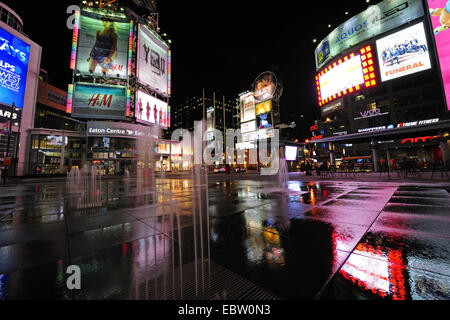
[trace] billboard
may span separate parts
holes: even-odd
[[[444,89],[446,95],[447,105],[447,109],[450,110],[450,28],[450,6],[447,0],[427,0],[430,11],[432,24],[434,32],[437,49],[443,81]]]
[[[383,82],[409,75],[426,70],[431,69],[431,62],[428,49],[429,47],[427,42],[423,23],[419,23],[381,39],[376,42],[380,69],[381,78]]]
[[[241,98],[241,122],[246,122],[250,121],[255,120],[256,111],[255,104],[255,100],[252,94],[247,95]]]
[[[394,29],[400,26],[423,16],[424,10],[421,0],[386,0],[378,4],[368,7],[368,9],[353,17],[338,27],[323,40],[318,45],[315,52],[317,70],[319,69],[329,61],[349,48],[374,37]]]
[[[87,9],[81,10],[78,33],[78,46],[76,62],[76,69],[84,74],[91,74],[99,76],[107,76],[117,78],[127,78],[128,74],[128,67],[130,36],[130,20],[124,16],[114,16],[112,13],[107,15],[97,10]]]
[[[254,132],[256,129],[256,121],[252,121],[250,122],[241,124],[241,133],[245,133]]]
[[[271,72],[266,72],[258,76],[253,86],[254,97],[256,102],[261,102],[266,101],[273,98],[277,88],[277,80],[275,75]]]
[[[137,119],[137,122],[145,124],[155,124],[167,129],[169,126],[170,119],[170,115],[168,111],[168,103],[160,100],[148,94],[138,90],[137,94],[135,114]]]
[[[286,156],[286,161],[295,161],[297,160],[298,148],[299,147],[287,146],[286,147],[286,152],[285,150]]]
[[[17,108],[23,109],[24,98],[26,85],[27,76],[30,51],[30,45],[1,28],[0,29],[0,103],[12,106],[13,102]]]
[[[72,116],[76,118],[100,119],[117,120],[122,120],[126,119],[127,103],[127,87],[89,84],[76,83],[73,90],[72,107]]]
[[[170,61],[169,56],[169,47],[161,41],[151,30],[144,26],[140,26],[138,36],[138,48],[137,73],[138,81],[165,96],[170,95],[169,82],[169,65]]]
[[[267,114],[258,115],[258,129],[260,130],[265,129],[269,129],[273,127],[272,114],[270,113],[265,113]]]
[[[256,115],[259,115],[267,113],[272,111],[272,102],[271,100],[269,101],[265,101],[267,102],[260,103],[256,105]]]
[[[340,98],[344,95],[358,91],[364,88],[369,88],[375,86],[377,82],[375,71],[375,56],[371,46],[369,45],[362,48],[357,52],[353,52],[333,63],[320,72],[316,77],[316,82],[319,104],[321,107],[330,102]]]

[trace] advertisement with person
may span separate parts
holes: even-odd
[[[375,5],[371,5],[364,11],[348,20],[333,31],[323,40],[319,44],[315,52],[317,70],[332,59],[340,54],[348,48],[374,37],[394,29],[400,26],[423,16],[424,16],[424,8],[421,0],[386,0]]]
[[[162,127],[167,129],[169,125],[169,121],[168,106],[167,102],[162,101],[148,94],[141,91],[137,91],[136,108],[135,113],[137,120],[137,122],[145,124],[156,124]]]
[[[158,38],[151,30],[144,26],[140,26],[138,35],[139,39],[138,58],[137,65],[138,81],[143,84],[148,86],[152,89],[158,91],[158,93],[165,96],[169,96],[169,53],[168,55],[169,48],[161,41]]]
[[[277,87],[277,80],[275,75],[271,72],[265,72],[258,77],[255,82],[253,86],[254,93],[254,97],[256,102],[263,102],[273,98]]]
[[[447,109],[450,110],[450,1],[446,0],[428,0],[428,4],[431,17],[432,25],[434,32],[440,65],[443,80],[444,90],[446,95],[447,105]]]
[[[378,58],[381,76],[383,82],[409,75],[426,70],[431,69],[431,62],[429,54],[429,47],[427,42],[423,23],[419,23],[381,39],[377,41]]]
[[[72,111],[72,116],[76,118],[100,119],[121,120],[126,119],[127,101],[127,87],[87,84],[77,83],[74,88]]]
[[[27,76],[30,51],[30,45],[1,28],[0,29],[0,102],[10,106],[14,105],[18,108],[23,109],[24,98],[26,85]]]
[[[100,76],[105,76],[117,78],[127,78],[128,74],[128,62],[130,34],[130,22],[126,17],[107,15],[100,12],[89,9],[81,10],[77,58],[76,69],[85,74],[90,74]]]

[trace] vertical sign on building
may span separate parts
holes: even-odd
[[[446,0],[427,0],[430,11],[432,25],[434,32],[435,40],[439,59],[447,105],[447,109],[450,110],[450,2]]]

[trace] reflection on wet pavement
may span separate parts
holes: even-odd
[[[356,182],[288,182],[286,193],[267,192],[273,184],[269,181],[219,181],[201,175],[186,179],[121,179],[99,181],[90,185],[88,192],[77,193],[64,183],[52,182],[31,183],[3,188],[0,198],[0,299],[124,299],[153,300],[228,299],[233,300],[316,299],[448,299],[450,290],[449,256],[450,227],[448,186],[409,186]],[[71,292],[66,287],[68,265],[78,265],[82,271],[82,290]]]

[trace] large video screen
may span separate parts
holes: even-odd
[[[285,157],[287,161],[295,161],[297,160],[298,148],[299,147],[290,146],[286,146],[286,152],[285,150],[286,156],[287,157]]]
[[[135,113],[137,120],[137,122],[145,124],[156,124],[164,128],[168,128],[170,121],[170,115],[168,111],[168,103],[160,100],[148,94],[141,91],[137,91],[136,108]]]
[[[0,29],[0,103],[12,106],[13,102],[16,107],[23,109],[25,90],[26,84],[30,50],[30,45],[1,28]]]
[[[241,98],[241,122],[246,122],[250,121],[255,120],[256,113],[255,106],[255,100],[252,94],[247,95]]]
[[[141,26],[139,29],[139,46],[137,66],[138,81],[165,96],[170,95],[169,88],[169,48],[161,41],[145,26]]]
[[[363,46],[358,51],[342,57],[322,70],[315,78],[318,94],[319,106],[321,107],[345,95],[353,93],[365,88],[369,88],[377,85],[377,78],[375,68],[376,58],[371,45]]]
[[[447,0],[428,0],[428,4],[430,11],[433,29],[435,34],[435,38],[438,54],[443,81],[444,88],[446,96],[448,110],[450,110],[450,6]]]
[[[82,73],[119,78],[127,78],[128,74],[128,65],[130,34],[130,23],[127,18],[119,16],[105,15],[98,11],[87,9],[82,11],[81,10],[76,69]]]
[[[383,82],[409,75],[426,70],[431,69],[431,62],[429,54],[429,47],[427,42],[423,23],[419,23],[381,39],[376,42],[381,76]]]
[[[337,94],[344,91],[364,83],[364,78],[363,69],[361,63],[361,59],[360,55],[356,55],[332,69],[319,78],[319,81],[321,93],[321,99],[324,101]]]
[[[321,68],[329,61],[338,56],[347,49],[372,38],[394,29],[418,18],[424,16],[424,8],[421,0],[385,0],[374,5],[370,5],[366,10],[354,16],[342,24],[334,30],[323,40],[318,45],[315,51],[316,63],[317,69]]]
[[[127,87],[115,86],[99,85],[76,83],[74,89],[72,107],[72,116],[76,118],[119,120],[126,119],[127,103]]]

